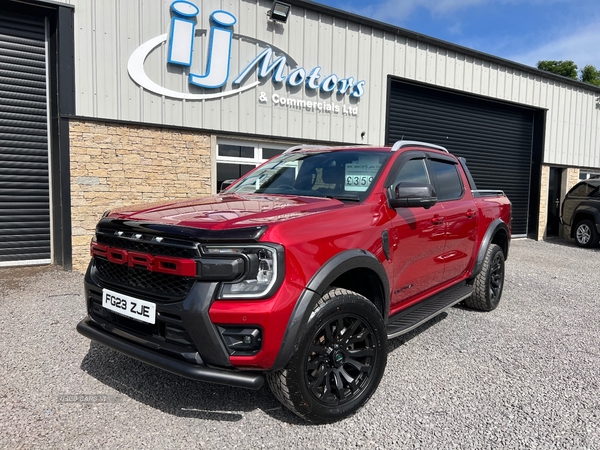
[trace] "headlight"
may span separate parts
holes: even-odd
[[[232,282],[223,282],[218,297],[224,299],[234,298],[253,299],[264,298],[272,294],[279,285],[283,277],[283,250],[281,246],[256,244],[236,247],[232,246],[207,246],[203,248],[203,253],[206,257],[233,258],[242,258],[244,262],[244,272],[241,278]]]

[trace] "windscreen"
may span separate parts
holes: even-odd
[[[329,197],[342,200],[357,201],[364,200],[391,154],[387,152],[346,150],[336,150],[320,152],[294,152],[282,155],[264,164],[243,178],[228,190],[227,193],[256,193]]]

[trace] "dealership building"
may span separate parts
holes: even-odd
[[[479,189],[503,189],[513,203],[513,235],[538,239],[561,235],[557,209],[567,190],[580,179],[600,173],[600,88],[308,1],[236,0],[64,0],[4,0],[0,5],[0,266],[51,263],[83,271],[89,258],[89,244],[96,223],[104,211],[118,206],[215,194],[223,180],[238,177],[286,148],[303,143],[331,145],[387,145],[401,139],[432,142],[467,160]]]

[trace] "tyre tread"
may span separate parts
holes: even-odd
[[[489,298],[488,273],[491,264],[492,258],[497,249],[501,251],[500,247],[495,244],[490,244],[486,252],[481,272],[476,277],[474,282],[472,295],[464,301],[464,304],[470,308],[476,309],[482,311],[491,311],[498,305],[491,305]]]

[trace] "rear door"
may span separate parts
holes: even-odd
[[[428,154],[427,165],[436,190],[438,201],[443,210],[442,214],[445,227],[445,244],[443,253],[439,257],[444,264],[444,280],[448,282],[459,278],[465,274],[469,267],[475,252],[477,238],[478,210],[472,197],[469,186],[465,186],[457,161],[453,158],[437,154]]]

